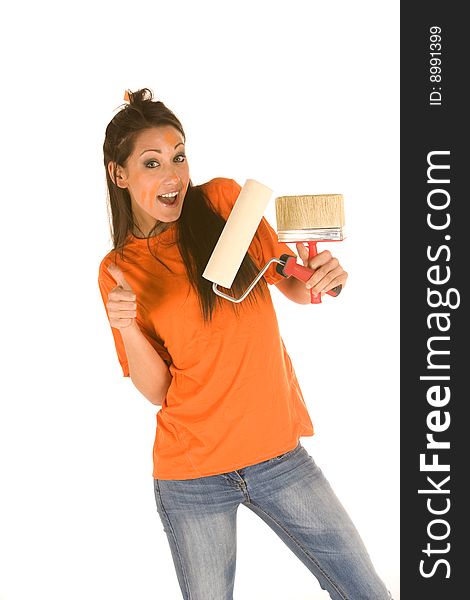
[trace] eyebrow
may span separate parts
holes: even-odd
[[[152,151],[159,153],[161,153],[161,150],[157,149],[147,149],[142,152],[141,152],[139,156],[140,156],[147,152]],[[183,144],[185,143],[181,142],[177,144],[176,144],[174,148],[176,149],[179,145],[185,145]]]

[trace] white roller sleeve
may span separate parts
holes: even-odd
[[[226,288],[230,288],[246,253],[273,193],[271,189],[253,179],[247,179],[235,203],[204,271],[203,277]]]

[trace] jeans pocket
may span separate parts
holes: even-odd
[[[275,462],[275,463],[283,461],[287,459],[291,456],[297,451],[300,450],[301,446],[300,441],[295,448],[270,459],[269,460],[268,462]]]

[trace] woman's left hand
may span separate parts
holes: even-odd
[[[348,276],[348,274],[339,263],[338,259],[334,258],[328,250],[324,250],[309,260],[309,249],[302,243],[298,242],[296,245],[297,251],[305,266],[315,271],[311,278],[305,284],[308,289],[312,289],[313,294],[324,294],[339,285],[344,287]]]

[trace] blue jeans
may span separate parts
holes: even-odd
[[[334,600],[389,600],[391,597],[375,570],[358,532],[318,466],[300,443],[296,448],[276,457],[232,472],[186,480],[153,480],[157,509],[167,535],[180,587],[185,600],[232,600],[236,565],[236,518],[238,506],[244,504],[267,523],[316,577],[320,584]]]

